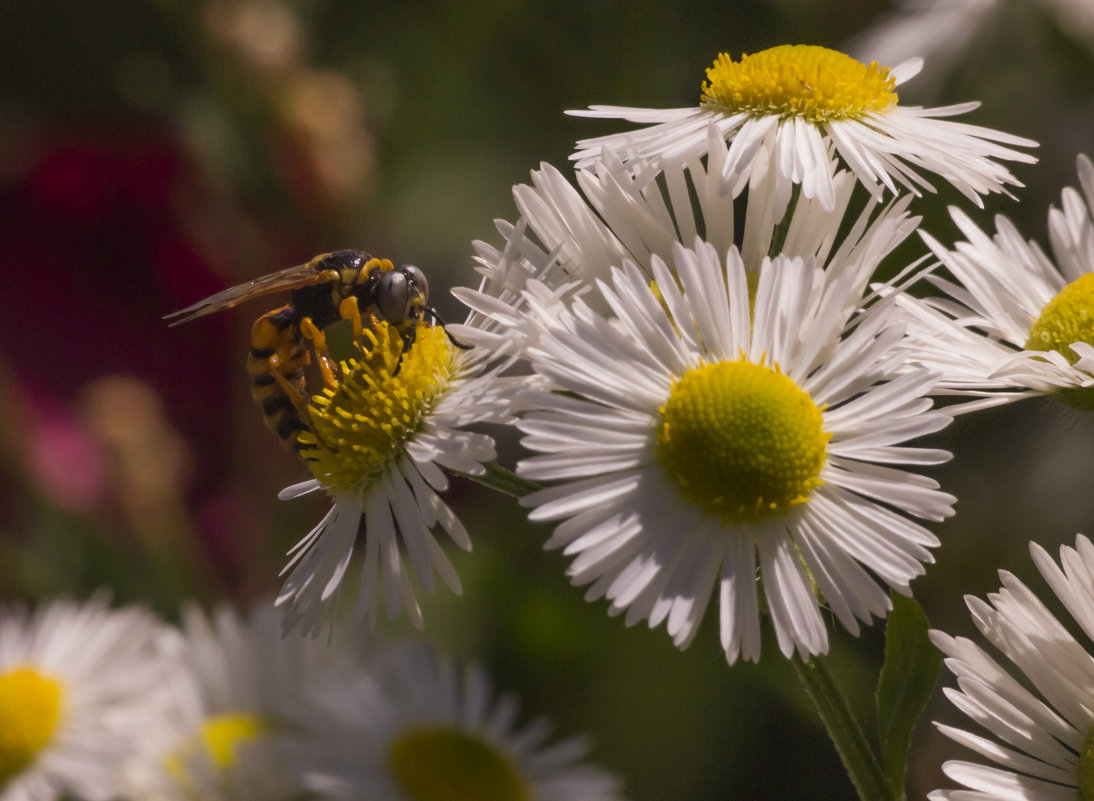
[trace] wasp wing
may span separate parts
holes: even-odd
[[[323,278],[322,272],[317,270],[313,261],[259,277],[249,282],[226,289],[183,309],[170,313],[164,317],[172,327],[220,310],[231,308],[257,297],[283,290],[296,288],[319,283]]]

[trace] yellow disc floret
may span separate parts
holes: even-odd
[[[530,801],[531,794],[524,779],[508,757],[493,746],[474,734],[447,727],[419,727],[406,730],[393,739],[387,753],[387,765],[404,798],[415,801]]]
[[[1094,273],[1088,273],[1068,285],[1044,306],[1039,317],[1031,327],[1025,349],[1040,351],[1057,351],[1073,364],[1080,358],[1069,346],[1076,342],[1083,342],[1094,346]],[[1094,394],[1089,387],[1058,391],[1054,396],[1068,405],[1085,410],[1094,410]]]
[[[270,727],[262,718],[245,712],[226,712],[208,717],[195,736],[188,738],[165,758],[165,769],[183,787],[191,787],[194,783],[194,777],[190,772],[195,762],[210,764],[222,775],[227,775],[238,762],[241,749],[246,745],[255,741],[268,732]]]
[[[898,102],[894,78],[887,67],[881,67],[875,62],[866,65],[840,52],[817,46],[783,45],[749,55],[742,55],[738,63],[725,53],[720,54],[707,72],[707,80],[702,86],[701,105],[730,113],[745,112],[758,116],[800,117],[814,123],[859,117],[866,113],[882,111]]]
[[[824,464],[829,436],[822,428],[823,416],[811,397],[777,369],[741,360],[704,364],[690,370],[676,381],[662,410],[657,436],[657,457],[664,470],[689,500],[730,523],[752,522],[780,515],[807,501],[811,492],[822,483],[819,474]]]
[[[313,398],[309,411],[312,430],[300,434],[301,454],[316,477],[329,492],[363,489],[385,472],[406,441],[419,430],[452,370],[453,352],[443,327],[418,324],[412,347],[404,352],[403,338],[385,322],[378,322],[374,329],[366,329],[354,346],[355,356],[339,364],[339,382]]]
[[[55,679],[45,676],[30,668],[20,668],[0,675],[0,787],[27,768],[51,740],[61,720],[61,707],[63,699],[62,685]]]

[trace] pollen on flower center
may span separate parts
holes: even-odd
[[[387,752],[387,766],[407,801],[465,801],[472,798],[478,801],[530,801],[531,796],[526,782],[509,758],[495,747],[473,734],[448,727],[412,727],[394,738]]]
[[[300,434],[301,454],[320,483],[330,492],[364,488],[385,471],[407,440],[418,430],[451,372],[452,350],[443,328],[424,324],[418,326],[412,347],[404,353],[401,335],[385,322],[379,322],[373,330],[365,330],[361,342],[354,342],[354,356],[340,363],[338,386],[326,388],[312,400],[309,412],[312,430]]]
[[[1057,351],[1073,364],[1080,358],[1069,346],[1077,341],[1094,345],[1094,273],[1087,273],[1067,286],[1044,306],[1039,317],[1031,327],[1025,349],[1040,351]],[[1055,396],[1068,405],[1085,410],[1094,409],[1094,392],[1084,387],[1057,392]]]
[[[657,456],[660,464],[689,500],[730,522],[751,522],[783,514],[796,505],[806,502],[812,490],[822,483],[819,474],[824,464],[829,436],[822,428],[822,413],[806,392],[776,369],[742,360],[700,365],[677,380],[661,412],[661,421],[657,434]]]
[[[881,67],[875,62],[866,65],[840,52],[817,46],[797,45],[782,45],[750,55],[743,54],[737,63],[726,53],[720,54],[707,72],[707,81],[702,84],[701,105],[732,113],[749,112],[758,116],[800,117],[814,123],[849,118],[884,110],[898,102],[894,78],[887,67]]]
[[[51,740],[61,719],[62,685],[56,680],[43,675],[30,668],[21,668],[0,675],[0,786],[29,766],[38,754]]]

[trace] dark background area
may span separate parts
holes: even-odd
[[[443,316],[461,316],[447,289],[474,282],[470,242],[496,239],[492,219],[516,219],[510,190],[544,160],[562,167],[575,139],[612,130],[614,123],[565,117],[562,111],[596,103],[664,107],[695,104],[705,68],[722,49],[735,56],[786,42],[842,48],[893,10],[881,0],[815,0],[543,2],[500,0],[459,3],[231,0],[43,4],[14,0],[6,5],[0,59],[0,598],[33,600],[112,587],[118,601],[148,601],[170,618],[184,598],[262,602],[276,589],[285,551],[323,515],[324,498],[277,502],[277,490],[308,475],[267,431],[251,402],[242,365],[251,321],[274,304],[263,301],[170,330],[161,317],[220,289],[339,248],[360,248],[426,269]],[[589,733],[596,760],[624,776],[633,801],[851,797],[852,790],[789,667],[768,636],[761,664],[724,665],[711,612],[692,648],[678,653],[662,630],[628,629],[566,582],[563,556],[541,551],[548,530],[527,524],[515,503],[458,480],[449,496],[473,536],[475,553],[449,552],[466,587],[462,599],[443,594],[424,599],[427,637],[460,659],[476,659],[565,734]],[[1044,402],[1027,402],[962,418],[935,440],[956,458],[931,474],[959,498],[957,517],[936,529],[944,544],[915,591],[935,626],[953,633],[972,632],[961,595],[995,590],[997,567],[1034,579],[1026,548],[1032,538],[1053,551],[1080,530],[1094,535],[1094,493],[1089,492],[1094,433],[1089,420]],[[1000,211],[1043,244],[1047,208],[1074,179],[1075,154],[1094,151],[1094,37],[1037,2],[1000,1],[943,64],[900,90],[903,103],[933,105],[980,99],[984,107],[963,119],[1040,140],[1042,164],[1015,168],[1026,187],[970,213],[986,228]],[[869,709],[883,638],[880,624],[856,639],[836,630],[831,659],[859,709]],[[946,783],[937,766],[957,749],[924,725],[916,744],[910,798]],[[946,243],[957,234],[944,209],[961,198],[946,192],[917,202],[926,229]],[[377,642],[413,636],[402,621],[375,634]],[[938,693],[931,717],[960,722]],[[924,251],[916,238],[897,254],[905,263]],[[502,462],[513,465],[516,442],[505,441]]]

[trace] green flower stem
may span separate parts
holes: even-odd
[[[538,483],[524,479],[507,469],[494,462],[484,464],[485,473],[481,475],[474,475],[453,471],[457,475],[464,477],[508,496],[519,499],[533,492],[542,488]]]
[[[820,656],[803,663],[796,655],[791,661],[807,693],[814,705],[862,801],[896,801],[892,788],[876,754],[866,739],[845,698],[836,685],[825,661]]]

